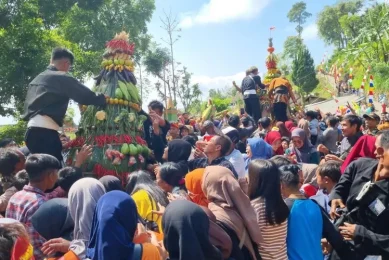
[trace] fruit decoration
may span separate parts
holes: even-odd
[[[83,165],[83,171],[88,172],[92,172],[99,177],[106,175],[114,175],[125,181],[129,173],[145,167],[145,159],[149,156],[150,152],[146,142],[143,138],[143,122],[147,119],[146,115],[139,113],[141,110],[141,101],[138,90],[136,86],[137,81],[133,73],[134,69],[133,57],[135,45],[129,41],[129,35],[125,32],[121,32],[106,44],[106,50],[103,56],[102,69],[99,75],[95,78],[96,82],[93,90],[102,93],[106,94],[106,106],[103,108],[100,107],[80,105],[81,116],[82,115],[79,127],[76,133],[76,139],[72,140],[70,144],[71,152],[66,164],[72,164],[75,158],[76,150],[80,149],[84,144],[93,145],[93,152],[90,160]]]
[[[266,59],[266,66],[268,70],[268,71],[264,78],[264,84],[269,84],[271,81],[273,79],[281,76],[281,74],[279,70],[277,68],[277,58],[275,54],[274,53],[275,49],[273,46],[273,39],[271,38],[269,38],[269,46],[267,49],[269,53]]]

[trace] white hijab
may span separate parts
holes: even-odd
[[[97,202],[101,196],[105,195],[105,189],[103,185],[97,180],[92,178],[83,178],[74,183],[70,189],[68,197],[69,212],[74,221],[74,237],[69,248],[71,250],[81,259],[85,258],[86,249],[88,245],[91,228],[94,212]]]

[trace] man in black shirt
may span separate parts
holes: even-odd
[[[167,140],[166,138],[167,134],[170,129],[170,125],[168,121],[165,120],[163,116],[164,108],[163,104],[155,99],[154,101],[150,102],[148,107],[149,111],[148,119],[144,123],[144,129],[145,139],[147,143],[149,148],[153,151],[155,159],[159,162],[163,162],[162,157],[165,148],[167,144]]]
[[[353,259],[363,259],[369,255],[379,255],[384,259],[389,259],[389,227],[388,223],[389,213],[389,197],[388,193],[389,187],[389,131],[385,131],[378,135],[375,143],[377,156],[378,160],[367,158],[361,158],[351,163],[344,172],[339,181],[330,194],[331,214],[332,218],[339,217],[340,213],[336,210],[338,207],[347,209],[343,215],[344,221],[339,221],[341,233],[346,240],[353,240],[358,257]],[[361,192],[367,183],[371,187]],[[339,259],[336,255],[330,259]]]
[[[57,48],[53,50],[50,64],[47,69],[36,77],[29,85],[24,107],[23,120],[28,121],[28,127],[25,138],[26,144],[31,153],[42,153],[51,155],[55,157],[61,162],[63,162],[62,152],[62,144],[58,132],[59,128],[63,125],[63,121],[68,105],[70,99],[84,105],[93,105],[105,107],[106,101],[104,94],[97,94],[92,91],[70,75],[68,73],[74,61],[74,56],[69,50],[61,48]]]
[[[258,74],[258,68],[254,67],[253,66],[250,70],[250,74],[245,77],[242,82],[241,91],[242,92],[245,104],[245,109],[247,113],[248,114],[252,117],[254,118],[254,119],[256,123],[261,117],[261,111],[260,106],[259,99],[256,93],[257,88],[259,87],[263,88],[263,84],[261,83],[261,79],[259,75]]]

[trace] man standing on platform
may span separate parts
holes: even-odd
[[[246,77],[243,79],[242,84],[240,89],[234,82],[234,85],[237,90],[242,92],[243,98],[244,100],[246,113],[252,117],[257,123],[261,116],[261,111],[260,106],[259,99],[257,95],[257,88],[264,88],[264,85],[262,84],[260,76],[258,74],[258,67],[251,67],[246,73]]]
[[[71,99],[80,104],[86,105],[105,106],[106,100],[104,95],[95,93],[70,75],[68,73],[74,61],[74,56],[69,50],[62,48],[57,48],[53,50],[50,63],[46,70],[39,74],[29,85],[24,107],[24,113],[22,116],[23,120],[28,121],[28,128],[25,137],[26,144],[31,153],[40,153],[49,154],[55,157],[61,162],[63,162],[62,153],[62,145],[58,131],[63,124],[63,120],[68,106],[69,100]]]

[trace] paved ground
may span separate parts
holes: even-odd
[[[351,95],[341,96],[342,97],[337,97],[338,103],[333,99],[331,100],[326,101],[308,105],[305,106],[307,110],[312,109],[318,107],[322,112],[327,113],[325,112],[335,113],[338,107],[339,106],[343,106],[347,105],[347,100],[351,105],[353,100],[354,101],[355,101],[361,98],[356,95],[352,94]],[[335,82],[333,78],[334,77],[326,76],[328,81],[334,86],[334,91],[335,89]],[[374,105],[376,109],[376,110],[381,111],[381,104],[376,101],[374,101]]]

